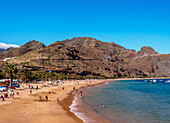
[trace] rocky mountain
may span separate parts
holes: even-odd
[[[47,47],[42,43],[41,43],[38,41],[32,40],[34,41],[30,41],[27,43],[18,48],[9,48],[5,51],[1,53],[0,54],[0,59],[8,58],[9,57],[13,57],[17,56],[17,57],[25,54],[31,51],[43,48]]]
[[[87,37],[79,37],[77,38],[68,39],[61,41],[57,41],[53,43],[46,47],[35,49],[31,51],[28,50],[29,48],[23,53],[18,56],[21,56],[12,61],[18,64],[22,64],[26,61],[31,66],[32,66],[38,70],[52,70],[58,73],[63,72],[67,74],[68,73],[71,75],[79,75],[84,76],[88,75],[108,77],[123,77],[121,76],[129,77],[133,77],[156,76],[170,76],[170,55],[164,55],[158,53],[150,47],[142,47],[138,53],[134,50],[130,50],[116,44],[114,42],[110,43],[100,41],[93,38]]]
[[[0,48],[0,53],[5,51],[7,49]]]
[[[16,47],[10,47],[5,50],[7,51],[11,49]]]

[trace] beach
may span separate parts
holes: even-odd
[[[83,80],[77,80],[73,81],[69,80],[71,81],[63,81],[63,83],[58,86],[46,85],[49,87],[44,87],[44,85],[42,84],[29,84],[35,88],[38,85],[39,89],[38,90],[34,89],[32,89],[32,94],[30,94],[28,85],[24,85],[24,89],[23,90],[20,88],[14,91],[15,94],[13,99],[5,99],[5,101],[0,101],[0,114],[1,123],[19,123],[23,122],[28,123],[41,123],[50,122],[65,123],[69,122],[70,123],[74,123],[78,122],[79,123],[84,122],[73,114],[75,113],[70,112],[70,110],[69,106],[71,105],[74,98],[74,95],[72,94],[73,88],[75,85],[75,89],[74,91],[81,89],[80,88],[92,85],[100,84],[109,80],[95,80],[91,81]],[[19,95],[16,95],[16,92],[19,92]],[[45,99],[46,95],[48,98],[48,100]],[[41,99],[40,101],[40,97],[41,95]]]

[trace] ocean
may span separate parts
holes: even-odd
[[[81,97],[79,96],[79,92],[75,92],[75,99],[70,107],[72,112],[74,113],[85,122],[88,123],[101,122],[101,123],[105,122],[118,123],[164,123],[170,123],[170,83],[166,81],[168,80],[162,79],[158,79],[160,80],[128,80],[108,82],[104,85],[90,86],[86,88],[82,88],[81,91],[83,92],[83,96]],[[100,104],[104,104],[104,108],[100,108]],[[101,92],[101,89],[103,89],[103,92]]]

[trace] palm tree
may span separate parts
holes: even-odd
[[[40,80],[41,78],[41,74],[38,70],[35,74],[34,72],[34,78]]]
[[[0,79],[4,78],[4,74],[1,68],[0,70]]]
[[[45,71],[42,71],[40,74],[41,77],[41,81],[47,80],[47,76]]]
[[[22,69],[19,74],[18,77],[22,80],[26,81],[27,83],[32,80],[33,77],[33,73],[28,69]]]
[[[52,74],[53,73],[49,72],[46,74],[47,77],[48,82],[51,78]]]
[[[67,74],[66,77],[67,75],[67,80],[70,79],[70,74],[68,72]]]
[[[13,64],[7,64],[6,68],[5,68],[4,72],[8,74],[10,78],[10,85],[12,88],[12,84],[14,75],[15,74],[19,71],[18,70]]]
[[[52,72],[54,73],[51,73],[51,78],[53,81],[57,79],[57,77],[56,73]]]

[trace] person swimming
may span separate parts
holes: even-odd
[[[104,105],[102,104],[99,106],[102,108],[104,108]]]

